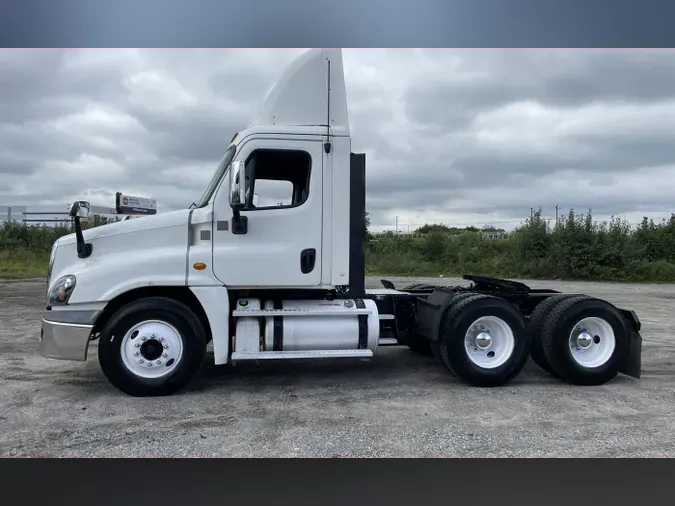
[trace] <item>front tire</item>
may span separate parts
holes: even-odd
[[[465,295],[449,306],[442,322],[437,348],[442,362],[448,370],[464,381],[474,386],[487,387],[500,386],[508,382],[521,372],[529,356],[531,338],[522,315],[509,302],[496,297],[480,294]]]
[[[111,384],[126,394],[140,397],[170,395],[185,387],[197,374],[203,361],[206,350],[206,332],[198,317],[185,305],[175,300],[161,297],[153,297],[132,302],[117,311],[102,330],[98,350],[99,363],[104,374]]]

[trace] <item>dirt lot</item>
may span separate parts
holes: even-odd
[[[109,386],[100,371],[93,348],[88,363],[72,363],[45,359],[38,355],[39,316],[44,299],[42,282],[0,282],[0,455],[85,456],[621,456],[675,456],[675,321],[672,316],[675,286],[534,282],[530,284],[597,295],[619,305],[635,309],[643,322],[644,352],[644,376],[640,382],[623,376],[602,387],[582,388],[563,385],[529,364],[523,374],[507,387],[485,390],[465,386],[426,359],[403,348],[383,349],[372,361],[317,363],[214,366],[205,361],[202,373],[187,390],[169,398],[136,399],[123,395]],[[420,280],[391,278],[399,286]],[[369,286],[380,286],[376,279],[368,279]]]

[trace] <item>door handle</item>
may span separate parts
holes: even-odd
[[[300,266],[302,274],[307,274],[313,271],[315,265],[316,259],[316,250],[312,248],[303,250],[300,255]]]

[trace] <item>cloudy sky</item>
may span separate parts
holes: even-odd
[[[675,55],[672,51],[504,50],[344,50],[353,150],[368,153],[368,209],[375,229],[393,228],[397,217],[402,230],[433,221],[461,226],[491,224],[511,229],[540,205],[547,217],[554,217],[556,204],[582,211],[590,207],[601,219],[617,214],[637,222],[643,215],[662,218],[675,208]],[[61,205],[75,198],[86,198],[99,205],[112,205],[115,190],[157,199],[162,210],[188,206],[200,195],[233,133],[246,127],[253,111],[282,67],[301,51],[291,50],[70,50],[0,50],[0,205]]]

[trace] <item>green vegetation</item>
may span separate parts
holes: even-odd
[[[513,232],[503,234],[501,239],[488,239],[477,229],[451,229],[440,225],[426,226],[411,236],[388,233],[367,236],[367,273],[374,275],[452,276],[471,273],[523,279],[563,279],[642,282],[675,282],[675,214],[660,223],[644,218],[640,226],[632,227],[625,221],[617,218],[601,223],[594,221],[590,213],[578,215],[573,211],[550,227],[539,211]]]
[[[370,234],[367,229],[370,220],[366,220],[367,251],[366,255],[367,273],[373,275],[449,276],[469,273],[528,279],[564,279],[649,282],[675,282],[675,215],[659,224],[645,218],[639,226],[631,227],[625,220],[613,219],[607,223],[595,222],[590,214],[576,215],[573,211],[550,227],[539,210],[521,226],[497,239],[485,237],[483,230],[450,228],[442,225],[429,225],[417,230],[413,236],[390,233]],[[0,278],[15,279],[46,276],[50,247],[57,238],[72,231],[69,226],[47,227],[6,224],[0,228]],[[85,227],[103,224],[109,221],[95,217]]]
[[[73,232],[72,226],[65,224],[57,226],[34,226],[12,223],[5,223],[0,228],[0,279],[21,279],[46,277],[50,250],[55,240],[62,236]],[[83,228],[93,227],[115,221],[104,217],[95,216],[83,223]]]

